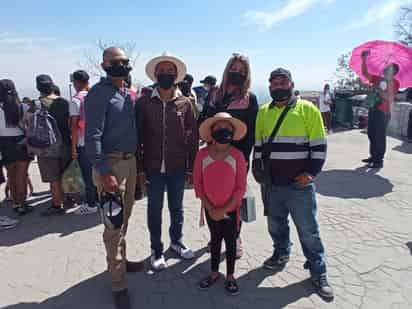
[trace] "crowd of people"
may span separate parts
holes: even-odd
[[[47,216],[64,215],[66,206],[61,184],[63,173],[71,160],[78,160],[85,185],[85,201],[76,207],[75,214],[84,215],[100,212],[104,226],[103,237],[115,308],[130,308],[126,277],[126,272],[141,272],[144,268],[143,263],[127,261],[125,237],[136,196],[136,187],[147,191],[147,221],[151,247],[150,265],[153,270],[160,271],[167,269],[162,238],[162,211],[166,191],[170,218],[170,248],[180,259],[194,259],[194,253],[185,243],[183,238],[184,210],[183,204],[185,188],[193,186],[201,207],[201,223],[205,217],[210,232],[211,272],[197,284],[200,290],[207,290],[221,278],[219,269],[222,241],[225,241],[227,269],[224,288],[229,295],[238,295],[240,290],[235,278],[235,263],[243,254],[240,213],[247,187],[247,175],[250,170],[261,186],[263,204],[273,245],[273,255],[262,264],[265,268],[280,271],[286,267],[291,251],[289,214],[296,226],[306,261],[304,268],[309,271],[313,283],[321,297],[333,298],[333,290],[328,282],[324,246],[321,239],[316,213],[317,208],[314,179],[321,171],[326,158],[327,144],[324,122],[330,130],[330,108],[331,100],[328,84],[321,96],[321,110],[294,92],[294,84],[291,72],[280,67],[270,73],[268,81],[271,102],[259,106],[256,96],[251,92],[251,72],[249,58],[239,54],[233,54],[226,66],[219,86],[215,77],[207,76],[202,82],[205,87],[192,89],[193,77],[187,73],[186,64],[179,58],[164,54],[149,61],[146,66],[146,74],[153,81],[152,85],[137,91],[132,87],[130,76],[131,66],[127,56],[121,48],[111,47],[104,51],[101,65],[107,75],[91,88],[88,73],[79,69],[71,75],[76,94],[68,101],[62,97],[50,76],[43,74],[36,77],[36,87],[40,94],[38,100],[23,99],[20,103],[14,83],[9,80],[0,80],[0,149],[7,176],[0,179],[9,187],[14,209],[20,216],[34,210],[26,201],[29,182],[28,168],[31,161],[36,157],[43,182],[50,184],[52,203],[41,215]],[[17,220],[1,216],[1,228],[12,228],[17,224]],[[375,153],[373,159],[375,164],[384,157]]]

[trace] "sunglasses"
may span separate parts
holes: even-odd
[[[232,53],[232,58],[235,59],[240,59],[238,60],[247,61],[245,62],[249,61],[249,58],[245,55],[243,55],[239,53]]]
[[[115,59],[110,61],[111,65],[118,65],[120,64],[124,66],[128,66],[130,64],[130,60],[128,59]]]

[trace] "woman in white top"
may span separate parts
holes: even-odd
[[[13,206],[14,210],[20,215],[26,214],[31,208],[26,205],[27,189],[27,171],[30,160],[25,143],[25,137],[22,123],[23,113],[23,109],[19,102],[14,83],[10,80],[0,80],[0,152],[2,157],[2,161],[7,170],[8,184],[14,205]]]
[[[331,105],[333,104],[332,99],[331,93],[330,92],[330,88],[329,84],[325,84],[323,92],[320,94],[319,101],[319,108],[321,112],[323,118],[324,124],[325,125],[328,132],[331,130],[332,126],[332,120]]]

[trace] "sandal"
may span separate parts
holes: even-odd
[[[14,209],[18,214],[18,215],[22,216],[25,215],[30,212],[33,211],[33,207],[25,204],[21,205],[19,205],[14,208]]]
[[[225,285],[225,289],[228,294],[234,296],[238,295],[240,292],[239,293],[239,288],[237,283],[236,280],[226,280]]]
[[[211,275],[205,278],[199,282],[198,287],[201,290],[207,290],[215,284],[220,278],[220,273],[217,277],[213,278]]]
[[[22,205],[20,205],[14,208],[14,209],[16,213],[20,216],[22,216],[26,214],[27,213],[26,208]]]

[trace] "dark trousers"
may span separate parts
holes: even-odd
[[[162,220],[162,212],[164,201],[164,192],[167,190],[168,205],[170,214],[170,218],[171,224],[169,230],[170,239],[173,244],[177,243],[181,240],[183,235],[182,232],[184,220],[183,201],[186,177],[186,171],[183,169],[163,174],[158,171],[146,171],[146,175],[148,182],[147,186],[148,204],[147,212],[148,218],[148,225],[150,234],[151,248],[158,254],[163,253],[163,244],[161,240]]]
[[[408,139],[412,139],[412,109],[409,114],[408,129]]]
[[[370,156],[374,163],[383,163],[384,157],[386,150],[386,140],[387,128],[390,118],[390,114],[381,111],[376,109],[370,109],[368,117],[368,135],[370,143]]]
[[[92,166],[87,156],[86,155],[85,147],[79,147],[77,148],[78,156],[78,160],[79,164],[85,184],[85,188],[86,200],[88,204],[89,207],[97,207],[98,197],[97,189],[93,182],[92,171]]]
[[[209,215],[206,210],[206,217],[211,237],[211,266],[212,272],[218,272],[219,268],[221,251],[222,240],[225,239],[226,253],[227,271],[227,275],[229,276],[234,274],[236,254],[237,225],[237,213],[235,212],[228,213],[229,218],[219,221],[214,221]]]
[[[322,112],[322,116],[324,124],[327,129],[328,133],[332,128],[332,114],[329,110],[328,112]]]

